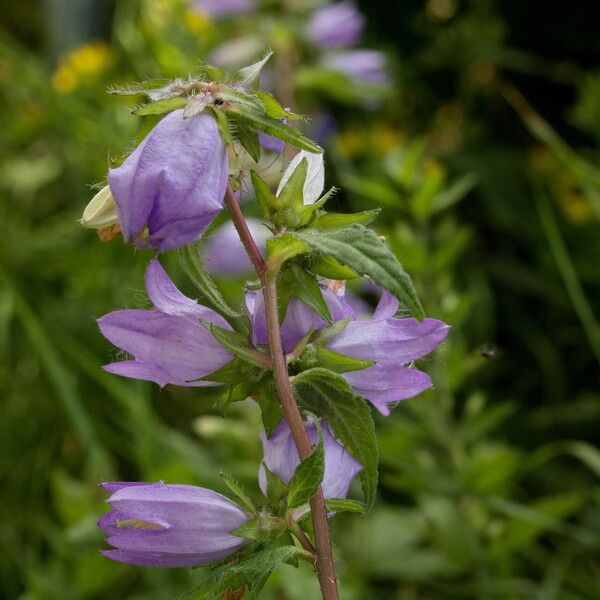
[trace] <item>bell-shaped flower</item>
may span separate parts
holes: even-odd
[[[346,0],[335,4],[322,7],[314,12],[307,26],[306,33],[308,40],[323,48],[350,46],[359,43],[365,23],[365,19],[353,2]]]
[[[204,261],[207,268],[215,274],[232,275],[239,275],[250,272],[253,268],[233,223],[229,221],[206,237],[204,249]],[[268,229],[258,219],[247,218],[246,223],[257,246],[264,256],[267,238],[273,237]]]
[[[389,83],[389,75],[387,71],[385,55],[379,51],[366,49],[355,49],[328,53],[323,57],[321,62],[324,67],[340,73],[352,79],[367,83],[380,84],[385,84]]]
[[[397,402],[417,395],[432,385],[430,377],[412,366],[413,361],[422,358],[430,353],[442,343],[448,334],[450,327],[442,321],[429,318],[419,321],[413,318],[395,318],[399,302],[388,291],[384,292],[372,318],[364,319],[362,314],[356,312],[345,298],[342,288],[337,293],[326,287],[322,292],[334,322],[348,318],[352,319],[341,332],[327,341],[326,347],[334,352],[360,360],[376,361],[375,364],[364,369],[343,374],[356,393],[370,401],[380,413],[387,415]],[[308,305],[293,297],[289,304],[281,330],[284,351],[290,351],[311,327],[316,330],[328,326]],[[262,292],[249,292],[246,296],[246,304],[250,312],[253,329],[253,343],[258,344],[268,343],[264,306]]]
[[[109,558],[121,562],[141,566],[168,567],[190,567],[220,560],[240,549],[248,540],[230,534],[249,520],[250,516],[231,500],[220,494],[211,490],[190,485],[175,485],[160,483],[112,482],[101,485],[112,494],[107,501],[112,507],[98,522],[100,529],[108,535],[106,541],[114,548],[101,552]]]
[[[126,242],[133,240],[140,246],[150,246],[161,251],[191,243],[197,240],[223,207],[223,199],[227,183],[228,167],[226,148],[214,119],[209,113],[202,113],[185,119],[181,108],[172,112],[162,119],[120,166],[109,171],[109,184],[117,206],[118,220]]]
[[[172,282],[156,257],[149,264],[146,274],[146,289],[155,308],[148,310],[131,309],[114,311],[98,319],[99,328],[103,335],[116,346],[133,356],[133,360],[114,362],[105,366],[105,370],[122,376],[153,381],[162,386],[169,384],[184,386],[206,386],[215,384],[198,380],[223,366],[232,360],[233,356],[218,343],[200,321],[213,323],[221,327],[231,328],[221,315],[182,294]]]
[[[322,483],[322,489],[325,498],[345,498],[353,478],[363,469],[362,464],[353,457],[335,437],[326,421],[320,421],[323,437],[323,443],[325,462],[324,477]],[[285,483],[289,482],[300,462],[299,457],[287,420],[283,419],[268,438],[263,430],[261,436],[264,454],[263,463]],[[313,445],[318,441],[318,432],[315,423],[311,420],[306,420],[305,425],[310,440]],[[266,496],[267,484],[265,471],[262,465],[259,469],[259,485]]]

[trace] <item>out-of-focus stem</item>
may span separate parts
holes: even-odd
[[[225,202],[230,212],[235,227],[262,284],[271,359],[274,378],[281,401],[284,415],[288,422],[301,461],[311,455],[313,449],[295,398],[282,345],[279,321],[276,282],[276,272],[270,271],[255,243],[247,226],[232,188],[229,184],[225,196]],[[333,561],[327,514],[322,488],[320,488],[310,501],[312,523],[314,528],[317,563],[317,572],[324,600],[339,600]]]

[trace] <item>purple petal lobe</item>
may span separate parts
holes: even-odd
[[[181,109],[170,113],[159,122],[120,167],[109,171],[109,185],[116,202],[119,221],[126,242],[135,239],[142,245],[146,243],[139,237],[146,227],[148,231],[147,244],[162,251],[196,241],[223,206],[223,198],[227,182],[228,166],[226,150],[213,117],[205,112],[185,120]]]
[[[365,22],[364,18],[353,2],[345,0],[336,4],[326,6],[315,11],[307,27],[307,36],[310,41],[324,48],[353,45],[360,41]]]
[[[357,79],[368,83],[381,84],[385,84],[389,82],[389,76],[387,72],[385,56],[384,54],[375,50],[359,49],[354,50],[348,50],[341,52],[332,52],[323,57],[322,62],[323,66],[334,71],[336,71],[352,79]]]
[[[352,480],[362,469],[362,465],[353,456],[347,452],[342,444],[336,439],[325,421],[321,421],[325,456],[325,472],[322,487],[325,498],[345,498]],[[283,419],[268,439],[262,431],[261,436],[264,453],[263,461],[269,469],[280,477],[284,482],[288,483],[300,461],[287,421]],[[307,421],[306,425],[311,443],[315,444],[318,438],[317,428],[312,421]],[[262,490],[266,495],[266,477],[262,465],[259,471],[259,483]]]

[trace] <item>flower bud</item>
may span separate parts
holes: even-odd
[[[114,225],[118,223],[116,205],[109,186],[107,185],[100,190],[92,199],[85,208],[82,216],[79,222],[85,227],[100,230]]]
[[[142,566],[169,567],[188,567],[221,560],[241,548],[248,541],[230,534],[250,520],[250,516],[231,500],[209,489],[188,485],[156,483],[113,482],[101,485],[112,494],[107,502],[113,507],[99,520],[98,525],[108,536],[107,541],[114,549],[103,551],[104,555],[116,561]]]

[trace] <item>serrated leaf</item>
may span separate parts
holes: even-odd
[[[324,232],[308,230],[290,232],[296,237],[305,242],[323,256],[331,256],[343,265],[350,267],[360,275],[369,276],[377,284],[390,291],[406,306],[413,316],[420,319],[424,318],[424,312],[410,278],[394,255],[389,249],[377,236],[374,232],[359,224],[355,224],[343,229]]]
[[[256,514],[256,508],[253,503],[248,497],[243,490],[240,484],[231,477],[221,472],[220,475],[223,481],[228,488],[234,495],[237,499],[250,514]]]
[[[278,207],[277,199],[271,191],[268,185],[255,170],[251,170],[251,178],[255,192],[256,198],[263,212],[264,217],[270,219],[277,209]]]
[[[257,90],[256,93],[263,105],[266,114],[271,118],[280,119],[296,120],[302,118],[302,116],[295,113],[290,112],[282,107],[272,94],[262,90]]]
[[[247,600],[255,598],[271,573],[285,563],[295,558],[301,557],[313,561],[312,555],[301,548],[294,546],[281,546],[277,547],[269,546],[261,550],[249,554],[238,562],[225,564],[214,571],[210,578],[190,592],[180,596],[178,600],[220,600],[223,593],[229,589],[237,590],[241,588],[246,588],[248,593],[243,597]]]
[[[269,50],[262,59],[254,63],[240,69],[235,76],[235,80],[246,85],[251,85],[257,82],[259,78],[261,70],[274,53]]]
[[[175,97],[173,98],[167,98],[147,104],[133,111],[131,113],[138,116],[153,115],[158,115],[178,109],[186,106],[188,102],[187,99],[180,97]]]
[[[371,508],[375,498],[378,476],[378,452],[373,420],[369,409],[365,401],[355,394],[344,377],[322,368],[315,368],[303,372],[293,378],[293,385],[300,407],[313,413],[327,421],[335,436],[342,442],[345,447],[363,466],[360,476],[367,510]]]
[[[283,176],[277,192],[278,205],[283,208],[289,208],[293,210],[299,210],[304,204],[303,195],[303,191],[308,169],[308,161],[304,158],[297,162],[292,172],[288,174],[284,183]]]
[[[212,323],[205,323],[205,324],[215,339],[225,348],[241,359],[251,364],[264,369],[270,368],[270,361],[269,356],[251,347],[246,338],[240,334],[234,331],[220,327]]]
[[[323,479],[325,466],[325,462],[322,431],[318,420],[314,420],[318,430],[319,437],[317,444],[313,448],[312,454],[300,462],[288,484],[288,492],[287,505],[289,509],[295,508],[307,502],[312,498],[319,488]]]
[[[308,272],[301,266],[294,264],[288,264],[288,266],[281,271],[277,281],[280,312],[280,319],[283,321],[289,300],[292,296],[297,298],[309,306],[324,320],[331,324],[332,320],[329,308],[323,297],[322,291],[314,275]]]
[[[256,130],[246,125],[238,119],[234,118],[234,120],[236,127],[238,140],[251,157],[257,162],[260,160],[261,148]]]
[[[319,216],[312,222],[311,227],[318,230],[323,231],[345,228],[355,223],[359,223],[365,225],[373,221],[380,214],[380,209],[374,209],[350,214],[328,213]]]
[[[201,298],[207,306],[216,310],[224,316],[235,319],[241,317],[240,313],[233,310],[226,301],[210,276],[203,263],[200,256],[199,247],[197,243],[178,248],[177,253],[181,267],[197,288],[201,295]]]
[[[232,103],[223,107],[229,114],[234,115],[245,121],[247,125],[255,128],[268,134],[276,137],[298,148],[306,150],[313,153],[322,153],[323,149],[317,144],[290,126],[268,116],[261,110],[242,107]]]

